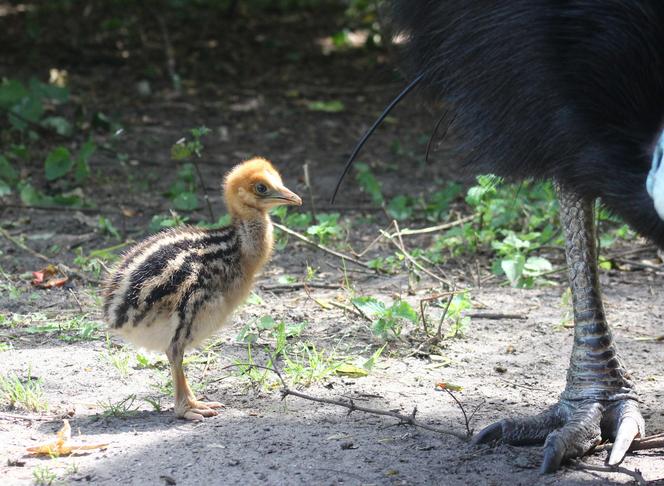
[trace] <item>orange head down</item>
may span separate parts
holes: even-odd
[[[300,197],[285,187],[278,172],[268,160],[261,158],[253,158],[234,167],[226,176],[224,182],[224,196],[228,210],[233,218],[250,219],[263,216],[271,208],[281,205],[302,205]]]

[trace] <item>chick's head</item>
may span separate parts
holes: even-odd
[[[248,217],[257,213],[265,213],[271,208],[281,205],[302,205],[301,198],[296,194],[284,186],[283,182],[278,172],[268,160],[261,158],[253,158],[234,167],[227,175],[224,182],[224,195],[227,206],[232,215],[240,217]]]

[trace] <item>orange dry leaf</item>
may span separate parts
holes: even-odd
[[[58,431],[56,440],[33,447],[27,448],[28,453],[34,455],[38,456],[42,455],[47,456],[65,456],[79,453],[83,451],[106,448],[108,444],[83,445],[81,444],[77,445],[69,444],[71,437],[71,428],[68,421],[65,418],[63,427]]]
[[[68,277],[57,277],[58,273],[58,269],[54,264],[50,264],[38,271],[32,272],[33,276],[32,285],[42,288],[46,288],[59,287],[63,285],[68,281]]]
[[[440,390],[461,391],[462,391],[463,388],[459,385],[457,385],[449,383],[443,383],[438,383],[436,384],[436,388]]]

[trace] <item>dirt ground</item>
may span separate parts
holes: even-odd
[[[345,301],[349,291],[389,299],[400,295],[418,309],[420,300],[438,291],[437,282],[425,274],[409,294],[407,272],[383,276],[349,264],[292,238],[275,256],[256,284],[257,298],[240,309],[232,321],[188,367],[190,382],[200,384],[199,395],[226,405],[219,415],[199,423],[175,419],[170,395],[162,387],[168,381],[167,368],[140,366],[135,349],[99,330],[89,339],[66,343],[55,333],[30,332],[30,328],[72,315],[99,321],[99,283],[74,279],[68,287],[42,291],[30,286],[29,274],[45,263],[2,237],[0,311],[6,320],[27,319],[27,324],[0,327],[0,338],[12,346],[0,353],[2,374],[41,379],[50,410],[40,413],[0,407],[0,476],[5,484],[30,484],[44,467],[58,476],[53,484],[437,484],[520,485],[543,484],[589,485],[634,483],[632,475],[582,470],[570,465],[549,476],[538,476],[541,449],[537,447],[475,447],[450,435],[400,424],[396,420],[293,397],[282,399],[278,387],[257,387],[228,365],[247,359],[247,345],[235,340],[243,325],[265,315],[291,323],[308,323],[300,338],[341,355],[368,357],[381,346],[362,318],[341,308],[316,305],[316,301]],[[274,16],[213,22],[199,33],[191,26],[172,32],[175,47],[196,33],[198,44],[177,56],[185,92],[175,95],[160,63],[149,94],[138,94],[143,59],[122,60],[103,43],[77,45],[73,52],[43,39],[28,58],[18,55],[26,46],[15,18],[0,39],[19,47],[0,58],[0,75],[48,75],[46,65],[68,70],[71,90],[88,112],[101,111],[121,123],[125,133],[110,142],[111,134],[95,133],[129,156],[124,161],[101,149],[92,159],[93,179],[82,191],[99,209],[81,212],[0,207],[0,221],[9,234],[56,262],[75,267],[76,247],[86,253],[118,244],[99,230],[98,215],[109,218],[125,238],[142,238],[153,215],[166,213],[170,203],[163,193],[173,183],[178,165],[169,158],[170,146],[194,127],[205,125],[211,129],[200,164],[216,215],[223,211],[218,185],[226,169],[254,153],[274,160],[288,185],[305,196],[304,212],[312,205],[302,178],[302,164],[309,163],[315,204],[319,212],[339,211],[351,226],[347,243],[358,251],[368,245],[389,221],[349,177],[334,208],[327,203],[339,171],[359,134],[398,90],[401,83],[387,52],[360,49],[324,54],[320,41],[343,27],[343,17],[335,10],[329,15]],[[476,430],[504,417],[532,414],[553,404],[564,387],[573,331],[564,325],[564,275],[553,275],[554,285],[527,290],[513,289],[490,275],[490,262],[483,255],[446,262],[439,270],[462,287],[472,287],[473,317],[466,331],[432,353],[416,353],[416,332],[409,328],[403,340],[389,344],[367,377],[331,375],[308,387],[293,387],[316,398],[351,399],[358,405],[410,414],[416,406],[418,421],[441,429],[465,432],[460,406],[434,386],[442,381],[463,387],[455,394],[467,412],[479,407],[469,427]],[[649,433],[664,431],[664,346],[662,273],[648,269],[602,272],[606,308],[620,351],[637,381]],[[387,195],[430,193],[438,182],[461,179],[453,161],[439,148],[431,165],[421,163],[426,141],[437,116],[415,101],[400,107],[365,149],[363,160],[371,161]],[[52,439],[68,417],[75,442],[109,445],[104,449],[73,457],[37,458],[26,456],[26,448]],[[640,471],[648,484],[664,484],[664,463],[661,449],[629,454],[623,468]],[[317,269],[316,282],[343,285],[338,289],[268,290],[289,274],[301,280],[308,266]],[[310,101],[343,101],[345,110],[332,113],[308,110]],[[132,413],[107,417],[108,405],[133,396]],[[161,59],[160,43],[147,40],[148,59]],[[46,190],[56,190],[40,180],[40,160],[27,173]],[[583,459],[583,464],[601,466],[606,452]],[[394,252],[386,241],[373,248],[374,255]],[[127,357],[124,370],[110,359],[110,355]],[[409,245],[426,245],[430,235],[407,241]],[[207,216],[203,208],[189,215],[193,221]],[[551,258],[562,264],[563,253],[553,249]],[[656,260],[652,247],[639,256]],[[264,363],[267,356],[256,348],[255,359]],[[219,40],[216,50],[209,49],[209,38]],[[508,315],[501,319],[485,318],[490,313]],[[461,214],[462,200],[451,209]],[[412,221],[411,227],[427,226],[425,222]],[[157,397],[161,411],[149,403]]]

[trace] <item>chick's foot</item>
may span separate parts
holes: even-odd
[[[186,419],[187,420],[202,420],[207,417],[212,417],[218,415],[217,409],[224,407],[223,403],[215,402],[206,402],[194,399],[188,399],[183,404],[179,405],[176,404],[175,411],[177,417]]]

